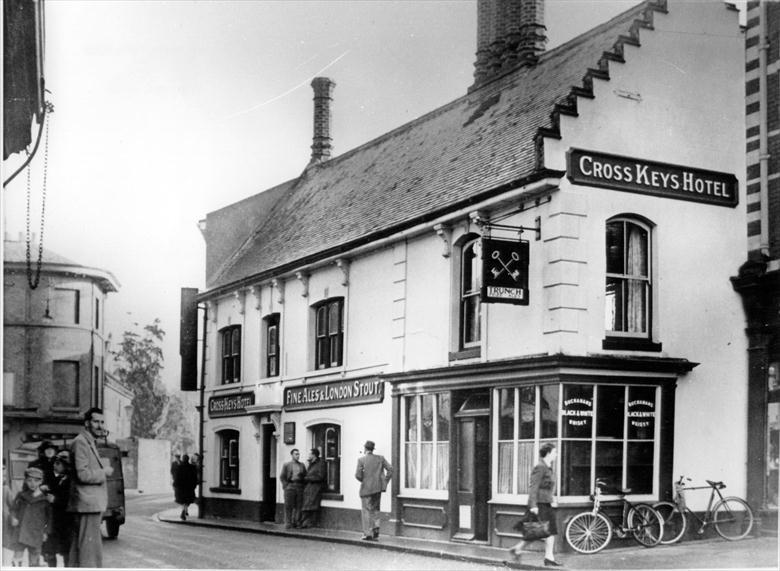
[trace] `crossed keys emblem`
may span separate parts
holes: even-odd
[[[502,259],[498,250],[494,250],[491,256],[492,259],[496,260],[501,264],[502,268],[491,267],[491,272],[495,280],[506,271],[516,282],[520,272],[518,269],[512,270],[510,268],[515,262],[519,261],[520,257],[516,252],[511,252],[511,259],[505,263]]]

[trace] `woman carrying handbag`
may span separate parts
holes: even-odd
[[[562,565],[555,560],[554,550],[557,531],[556,520],[552,504],[555,488],[555,477],[552,466],[557,457],[557,449],[553,443],[545,443],[540,448],[540,462],[534,467],[530,477],[528,506],[530,513],[535,515],[543,525],[534,525],[535,522],[527,522],[523,524],[523,529],[527,531],[524,539],[509,550],[515,561],[519,562],[526,542],[543,534],[539,530],[547,524],[547,534],[545,538],[545,547],[544,566],[549,567],[558,567]]]

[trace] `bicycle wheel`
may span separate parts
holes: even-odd
[[[725,539],[730,540],[736,540],[741,539],[748,535],[752,529],[754,518],[752,511],[746,501],[736,497],[727,497],[718,502],[713,509],[713,524],[718,534]]]
[[[684,535],[687,529],[687,518],[684,512],[673,502],[661,501],[652,506],[661,515],[663,522],[663,536],[660,542],[662,544],[671,544],[680,541]]]
[[[603,549],[611,541],[612,535],[612,525],[608,518],[600,513],[584,512],[574,516],[568,523],[566,527],[565,534],[567,542],[574,550],[584,554],[593,554]]]
[[[637,542],[646,547],[653,547],[659,544],[663,536],[663,518],[658,512],[649,505],[645,504],[638,504],[631,507],[628,513],[627,522],[630,531]]]

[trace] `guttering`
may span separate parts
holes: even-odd
[[[769,201],[768,184],[769,162],[767,112],[768,99],[767,54],[769,47],[767,36],[768,2],[763,0],[760,4],[759,31],[759,42],[758,46],[759,58],[759,127],[760,131],[759,154],[760,180],[760,253],[768,258],[770,254],[769,245]]]
[[[197,298],[199,302],[214,300],[238,289],[245,288],[273,278],[282,278],[293,277],[296,271],[302,271],[329,264],[340,258],[351,257],[380,248],[392,243],[428,232],[437,224],[446,224],[463,217],[474,211],[502,204],[522,196],[526,200],[558,186],[565,172],[545,169],[529,176],[506,184],[475,197],[454,205],[455,209],[444,213],[440,211],[418,217],[407,224],[403,224],[361,237],[350,242],[283,265],[201,293]]]

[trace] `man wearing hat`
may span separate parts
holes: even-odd
[[[375,442],[368,440],[364,445],[365,455],[358,459],[355,476],[357,480],[361,482],[360,490],[362,519],[363,540],[374,541],[379,538],[380,521],[379,514],[381,498],[381,493],[385,491],[392,476],[392,467],[383,456],[374,454]]]
[[[102,546],[101,527],[102,513],[106,509],[108,500],[106,479],[113,473],[113,469],[108,461],[100,457],[96,445],[96,438],[104,436],[104,419],[102,409],[94,407],[87,411],[84,418],[84,429],[74,440],[71,447],[71,453],[73,464],[73,483],[67,511],[74,514],[74,526],[67,567],[102,567]]]

